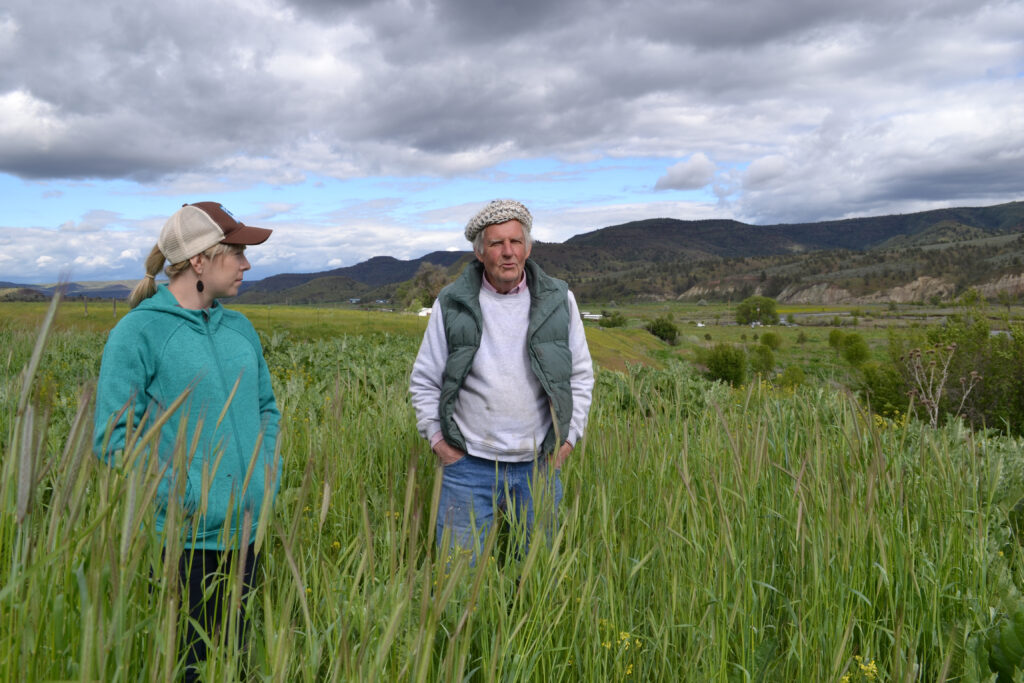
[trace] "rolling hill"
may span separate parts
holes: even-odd
[[[532,256],[547,272],[567,280],[578,296],[594,302],[622,299],[730,299],[754,293],[794,300],[884,300],[888,297],[951,295],[973,285],[986,292],[1024,293],[1024,201],[985,207],[962,207],[913,213],[798,224],[752,225],[732,220],[689,221],[671,218],[646,219],[607,227],[574,236],[563,243],[535,243]],[[472,254],[465,252],[435,252],[407,261],[381,255],[355,265],[324,272],[280,274],[244,285],[239,303],[325,303],[386,300],[391,305],[412,305],[417,296],[412,279],[422,267],[443,269],[450,280]],[[68,294],[86,296],[126,296],[130,288],[121,283],[76,283]],[[1,282],[13,289],[27,286]]]

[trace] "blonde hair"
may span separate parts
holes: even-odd
[[[135,308],[139,303],[155,294],[158,289],[154,278],[160,271],[166,260],[158,245],[154,245],[145,262],[145,275],[134,288],[128,298],[128,302],[131,308]],[[233,251],[244,251],[244,246],[219,243],[205,250],[201,254],[211,260],[221,254]],[[172,280],[190,267],[190,260],[185,260],[174,264],[168,264],[163,272]]]

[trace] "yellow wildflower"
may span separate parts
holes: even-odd
[[[877,676],[877,665],[873,659],[866,664],[859,662],[859,666],[860,670],[868,680],[874,680]]]
[[[611,643],[608,641],[604,641],[601,645],[607,649],[610,649],[611,647]]]

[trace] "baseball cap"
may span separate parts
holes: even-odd
[[[166,259],[172,264],[184,261],[219,243],[234,245],[253,245],[263,243],[270,235],[273,230],[246,225],[238,221],[219,202],[204,201],[191,204],[186,204],[168,219],[160,233],[157,244]]]

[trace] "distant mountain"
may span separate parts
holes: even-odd
[[[756,226],[730,220],[686,221],[668,218],[642,220],[608,227],[575,236],[561,244],[537,244],[532,257],[549,272],[568,281],[579,297],[592,301],[684,298],[733,299],[755,293],[768,296],[823,297],[852,302],[874,294],[882,298],[890,288],[907,287],[923,275],[942,283],[944,295],[1020,272],[1024,257],[1024,240],[1016,240],[1024,231],[1024,201],[988,207],[943,209],[916,213],[801,224]],[[917,296],[922,287],[908,287],[899,296]]]
[[[547,272],[567,280],[579,297],[590,300],[734,298],[755,293],[794,300],[862,301],[890,297],[950,296],[972,285],[987,293],[1002,291],[1024,291],[1024,201],[986,207],[963,207],[904,214],[811,223],[756,226],[728,219],[691,221],[668,218],[647,219],[606,227],[575,236],[563,243],[535,242],[532,256]],[[352,266],[322,272],[281,274],[245,284],[237,300],[241,303],[321,303],[402,299],[403,304],[424,297],[413,278],[425,263],[440,269],[450,280],[473,255],[469,252],[434,252],[408,262],[381,255]],[[68,286],[69,296],[126,297],[133,283],[74,283]],[[0,282],[0,287],[27,288],[49,294],[53,288]]]
[[[262,304],[276,303],[293,304],[317,304],[327,302],[342,302],[353,299],[360,300],[372,288],[349,277],[334,275],[325,275],[312,278],[287,287],[270,289],[261,289],[258,282],[233,300],[239,303]]]
[[[1024,230],[1024,201],[991,207],[942,209],[916,213],[809,223],[757,226],[731,220],[688,221],[666,218],[643,220],[608,227],[572,237],[562,246],[613,249],[631,260],[641,252],[645,259],[658,254],[662,257],[682,251],[728,258],[836,249],[866,251],[883,245],[890,240],[925,235],[936,226],[958,225],[972,227],[978,234],[997,235]]]
[[[266,295],[270,293],[281,293],[305,286],[315,280],[326,279],[319,287],[313,288],[323,296],[331,296],[331,291],[337,296],[336,301],[342,301],[365,293],[380,286],[402,282],[411,279],[423,263],[429,263],[443,267],[449,267],[465,256],[467,252],[435,251],[417,259],[404,261],[388,256],[377,256],[355,265],[322,272],[299,274],[281,274],[243,285],[238,301],[245,303],[255,303],[280,298]],[[306,296],[308,288],[301,293],[299,299]],[[289,295],[287,299],[296,299]],[[360,288],[355,283],[365,286]]]
[[[36,290],[16,286],[10,287],[4,286],[10,284],[0,282],[0,302],[13,301],[25,302],[38,301],[44,301],[48,299],[48,296]]]
[[[0,290],[14,289],[32,291],[40,294],[49,299],[57,289],[63,286],[65,297],[76,297],[114,299],[126,299],[136,284],[136,281],[94,281],[92,282],[74,282],[61,284],[53,284],[41,285],[0,282]],[[16,298],[21,295],[8,294],[8,296]],[[35,300],[34,296],[27,299]]]

